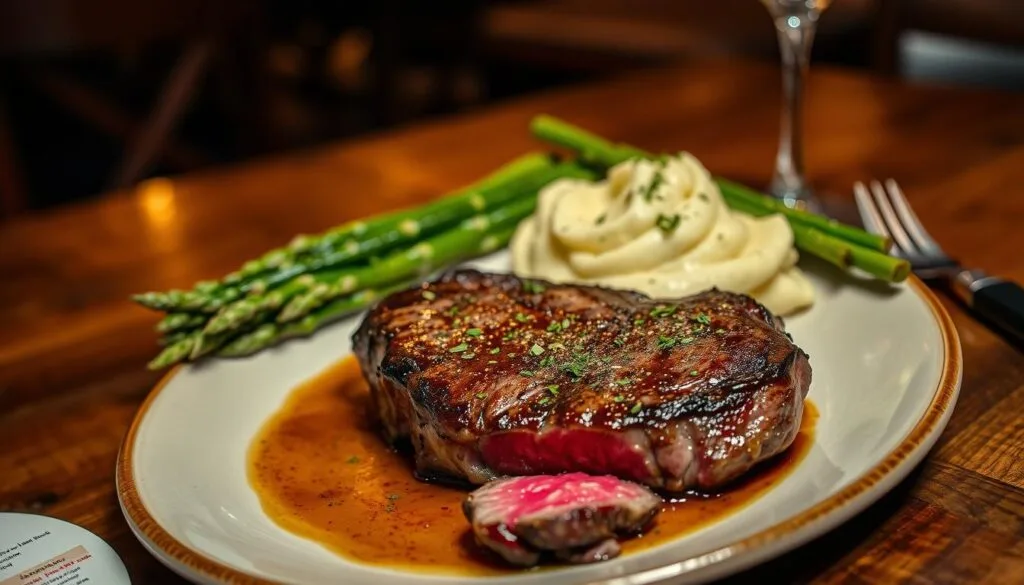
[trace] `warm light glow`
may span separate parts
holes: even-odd
[[[154,229],[166,229],[173,221],[177,212],[176,206],[174,185],[171,180],[164,178],[155,178],[139,184],[137,189],[140,205],[148,221]]]

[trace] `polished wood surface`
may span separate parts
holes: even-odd
[[[0,224],[0,510],[34,511],[78,522],[108,540],[126,561],[135,583],[182,583],[137,543],[119,511],[112,474],[119,445],[138,405],[161,375],[144,369],[156,348],[152,327],[159,317],[126,301],[131,292],[183,286],[221,274],[299,232],[317,231],[345,220],[429,199],[474,179],[524,151],[538,147],[525,129],[530,116],[545,111],[612,137],[654,150],[689,149],[714,172],[756,185],[768,183],[776,143],[780,86],[776,66],[716,61],[636,74],[592,85],[535,96],[473,114],[324,148],[179,178],[153,181],[103,200]],[[964,344],[964,378],[960,400],[947,429],[923,465],[877,504],[827,535],[788,555],[733,578],[729,582],[902,583],[1024,583],[1024,357],[942,294]],[[852,181],[878,177],[898,178],[923,221],[949,252],[968,264],[1024,282],[1024,101],[1017,95],[910,86],[817,68],[811,75],[806,125],[809,176],[838,215],[849,218]]]

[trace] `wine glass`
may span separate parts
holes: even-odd
[[[805,179],[803,166],[802,117],[802,100],[803,88],[818,18],[832,0],[760,0],[768,9],[776,25],[783,67],[783,96],[780,137],[773,177],[768,191],[789,206],[818,211],[820,207]]]

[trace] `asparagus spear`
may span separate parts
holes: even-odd
[[[846,226],[825,218],[809,219],[816,216],[796,209],[785,215],[793,228],[797,248],[820,257],[840,267],[853,265],[880,279],[895,282],[905,279],[909,273],[909,264],[904,260],[889,256],[878,251],[887,249],[890,243],[852,226]],[[632,158],[654,158],[654,155],[628,145],[611,143],[602,138],[552,117],[541,115],[531,121],[531,130],[537,137],[577,151],[581,160],[587,164],[606,168]],[[780,212],[770,198],[758,195],[751,197],[746,195],[754,192],[727,181],[722,193],[730,207],[759,215]],[[855,232],[863,232],[853,241],[849,236]],[[861,243],[871,243],[874,250]],[[722,186],[721,179],[715,179]]]
[[[360,291],[350,296],[337,299],[321,307],[300,320],[285,324],[273,322],[264,323],[251,332],[241,335],[219,349],[217,355],[224,357],[241,357],[251,355],[291,338],[308,336],[325,325],[363,308],[395,291],[408,286],[408,282],[400,285],[378,290],[368,289]]]
[[[194,313],[170,313],[156,325],[157,332],[168,334],[179,331],[193,329],[201,326],[207,321],[207,315]]]
[[[385,283],[425,274],[441,266],[496,249],[507,242],[518,223],[532,212],[536,204],[536,198],[530,198],[466,220],[456,228],[428,239],[407,250],[400,251],[382,259],[377,265],[348,271],[333,284],[296,297],[278,314],[278,322],[294,321],[332,300],[361,289],[377,287]]]
[[[567,167],[556,164],[550,156],[535,153],[517,159],[473,186],[465,188],[448,197],[422,207],[394,212],[366,222],[351,222],[318,237],[304,236],[286,248],[273,250],[260,259],[251,261],[240,271],[227,276],[223,282],[207,282],[191,291],[154,292],[137,295],[134,299],[145,306],[163,311],[178,310],[214,313],[242,297],[245,292],[259,294],[304,273],[355,262],[411,242],[451,226],[474,213],[499,206],[524,194],[534,192],[547,183],[560,177],[560,173]]]

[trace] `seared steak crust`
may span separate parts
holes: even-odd
[[[571,471],[614,475],[668,491],[714,488],[739,476],[757,462],[788,448],[797,433],[811,374],[807,355],[785,333],[781,322],[750,297],[713,290],[679,300],[654,300],[639,293],[586,286],[559,285],[507,275],[461,270],[388,297],[368,313],[352,340],[371,390],[374,409],[389,440],[411,437],[420,475],[455,477],[477,485],[501,475],[549,474]]]

